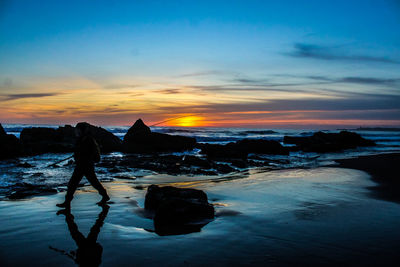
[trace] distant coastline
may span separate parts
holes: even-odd
[[[347,130],[364,131],[400,131],[400,128],[392,127],[357,127],[359,128],[349,129],[350,128],[338,129],[339,130]]]

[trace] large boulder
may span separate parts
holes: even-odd
[[[56,129],[52,128],[40,127],[25,128],[21,131],[20,138],[25,154],[32,155],[46,153],[60,153],[73,152],[77,138],[75,131],[75,127],[69,125],[65,125]],[[115,135],[100,127],[94,126],[84,122],[78,124],[87,124],[90,133],[98,143],[102,152],[120,151],[122,141],[117,137]]]
[[[101,152],[106,152],[121,151],[122,147],[122,143],[121,139],[116,136],[112,133],[108,131],[101,127],[91,125],[85,122],[81,122],[76,125],[83,124],[87,124],[90,133],[97,142],[99,144]]]
[[[72,152],[74,149],[75,138],[74,129],[72,126],[67,125],[64,127],[60,127],[57,129],[52,128],[40,127],[25,128],[21,131],[20,138],[22,144],[24,149],[25,154],[31,155],[47,153],[59,153]]]
[[[18,138],[15,136],[11,134],[7,134],[1,124],[0,125],[0,160],[5,159],[17,157],[21,155],[22,153],[22,147],[20,142]]]
[[[152,184],[148,189],[145,200],[145,209],[154,212],[154,224],[156,233],[160,235],[183,234],[198,231],[214,217],[214,207],[208,203],[207,195],[203,191],[194,189],[183,189],[169,186],[161,187]]]
[[[307,152],[317,152],[321,153],[328,152],[334,152],[343,150],[348,149],[353,149],[360,146],[374,146],[376,145],[373,141],[365,139],[358,134],[353,132],[346,131],[342,131],[338,133],[333,133],[315,132],[312,136],[306,137],[296,137],[284,136],[284,143],[296,145],[296,149],[301,150]]]
[[[289,154],[288,149],[284,147],[278,142],[273,140],[251,139],[244,139],[239,141],[229,143],[225,145],[211,144],[203,144],[198,146],[201,148],[201,153],[207,155],[208,158],[219,159],[231,159],[235,158],[240,159],[246,159],[248,154],[252,153],[257,154],[287,155]]]
[[[179,151],[190,150],[195,146],[196,142],[194,138],[175,135],[171,135],[159,133],[151,132],[150,128],[144,124],[142,120],[138,119],[134,124],[128,131],[123,140],[123,149],[125,152],[138,153],[151,153],[158,152],[175,151]]]

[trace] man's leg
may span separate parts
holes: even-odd
[[[90,167],[86,168],[85,175],[87,179],[90,183],[99,193],[103,198],[102,198],[101,202],[105,202],[109,200],[110,199],[105,189],[102,185],[97,178],[97,177],[94,170],[94,166],[88,166]]]
[[[69,182],[68,183],[68,187],[67,192],[65,196],[65,202],[57,205],[59,207],[69,208],[70,206],[70,202],[72,201],[73,197],[74,194],[84,174],[82,167],[76,166],[73,173],[71,178]]]

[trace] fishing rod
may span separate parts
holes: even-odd
[[[64,159],[58,161],[54,163],[47,166],[47,168],[52,167],[58,164],[59,163],[63,162],[64,161],[72,158],[73,156],[72,154],[71,156]]]

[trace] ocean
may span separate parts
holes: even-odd
[[[0,161],[0,198],[4,198],[11,193],[12,188],[22,184],[43,185],[60,191],[64,190],[73,170],[73,164],[61,163],[59,168],[49,168],[48,165],[71,155],[72,154],[46,154],[28,157],[23,157],[16,160],[10,160]],[[291,152],[289,156],[269,155],[260,156],[275,161],[273,169],[309,168],[334,164],[334,159],[353,157],[357,156],[396,152],[400,152],[400,131],[393,129],[389,130],[377,129],[357,129],[353,131],[368,139],[375,141],[378,146],[370,147],[361,147],[337,153],[326,153],[322,154],[299,152]],[[277,129],[220,128],[151,127],[151,131],[168,134],[188,136],[196,138],[197,142],[204,143],[224,144],[246,138],[257,139],[276,140],[285,145],[282,141],[284,136],[310,136],[317,130],[307,129],[299,130]],[[202,175],[164,175],[160,177],[156,172],[138,168],[126,168],[122,170],[113,170],[103,167],[96,167],[97,174],[102,183],[122,179],[130,179],[136,186],[145,186],[152,183],[167,183],[188,180],[219,179],[233,175],[231,174],[219,174],[218,177]],[[18,137],[23,128],[32,127],[46,127],[57,128],[58,125],[3,124],[5,131]],[[122,140],[128,130],[129,126],[102,126]],[[190,155],[201,156],[198,148],[190,151],[173,153],[166,153],[180,156]],[[116,152],[104,155],[102,159],[120,158],[124,157],[124,153]],[[328,130],[324,132],[339,132],[340,130]],[[241,169],[241,171],[248,171],[248,169]]]

